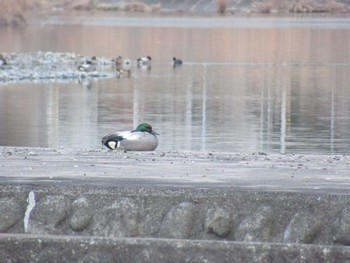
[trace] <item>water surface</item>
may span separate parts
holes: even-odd
[[[101,149],[100,139],[107,131],[133,129],[139,122],[149,122],[160,135],[159,150],[196,150],[205,151],[299,153],[326,154],[349,154],[350,150],[350,88],[350,25],[347,18],[203,18],[199,19],[157,18],[150,20],[146,18],[108,18],[88,20],[78,17],[68,22],[54,16],[23,29],[1,28],[1,52],[28,52],[39,51],[68,52],[112,58],[120,55],[134,59],[149,54],[153,59],[152,68],[148,70],[133,68],[131,78],[94,80],[88,83],[71,82],[67,83],[22,83],[0,84],[0,145],[85,148],[90,149]],[[184,65],[174,69],[171,62],[173,56],[183,59]]]

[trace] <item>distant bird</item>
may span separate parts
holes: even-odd
[[[140,123],[135,130],[131,131],[125,131],[109,133],[102,138],[102,144],[111,150],[115,150],[118,149],[128,151],[153,151],[157,148],[158,144],[158,140],[157,135],[160,135],[152,129],[152,126],[146,123]]]
[[[5,58],[1,53],[0,56],[0,66],[8,65],[7,64],[7,63]]]
[[[178,59],[177,60],[174,56],[173,59],[173,65],[174,67],[179,66],[183,64],[182,60]]]
[[[145,56],[147,57],[138,58],[137,61],[138,66],[151,66],[151,60],[152,60],[150,56]]]
[[[115,65],[117,69],[130,69],[132,64],[131,60],[129,59],[125,59],[121,56],[119,56],[115,59],[112,59],[115,61]]]
[[[130,77],[131,75],[131,70],[127,70],[119,68],[119,69],[116,70],[116,74],[117,78]]]
[[[124,59],[123,64],[123,68],[126,69],[130,69],[131,65],[132,65],[132,61],[129,59]]]
[[[124,61],[122,56],[118,56],[115,60],[114,58],[115,64],[115,65],[117,69],[122,67],[123,65],[123,61]]]
[[[87,60],[87,61],[79,65],[78,68],[79,71],[87,72],[91,72],[96,70],[96,67],[91,60]]]

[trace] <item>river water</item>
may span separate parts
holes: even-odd
[[[94,80],[87,83],[70,82],[22,83],[0,83],[0,145],[101,149],[100,137],[111,131],[133,129],[139,122],[149,122],[160,135],[159,150],[238,152],[298,153],[313,154],[350,154],[350,18],[298,17],[291,18],[275,17],[205,17],[199,18],[159,17],[155,18],[137,17],[92,17],[80,16],[65,18],[52,16],[40,19],[25,28],[0,28],[0,52],[33,52],[37,51],[70,52],[86,55],[113,58],[119,55],[133,59],[147,55],[152,56],[152,66],[150,70],[133,67],[131,78]],[[184,63],[181,67],[173,68],[171,59],[175,56],[182,59]]]

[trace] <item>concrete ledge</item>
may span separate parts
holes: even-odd
[[[292,244],[228,242],[191,240],[139,238],[108,238],[86,237],[32,235],[16,235],[0,234],[0,248],[1,262],[106,262],[150,262],[157,263],[172,262],[216,262],[225,263],[264,262],[268,263],[275,262],[283,263],[288,262],[308,263],[319,262],[350,262],[350,248],[337,246],[323,246]]]
[[[79,150],[1,147],[0,155],[0,262],[101,262],[166,262],[350,262],[350,183],[348,174],[350,161],[347,156],[318,156],[253,154],[168,152],[133,153],[111,152],[100,150]]]
[[[236,191],[228,188],[218,189],[175,188],[161,187],[106,187],[53,185],[15,185],[0,185],[0,232],[12,233],[44,234],[57,235],[119,237],[135,237],[214,240],[252,242],[289,243],[335,245],[350,245],[350,196],[340,195],[321,195],[317,194],[256,192]]]

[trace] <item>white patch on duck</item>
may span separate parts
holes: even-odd
[[[152,60],[150,56],[145,56],[147,57],[138,58],[137,60],[138,66],[149,66],[151,64],[151,60]]]

